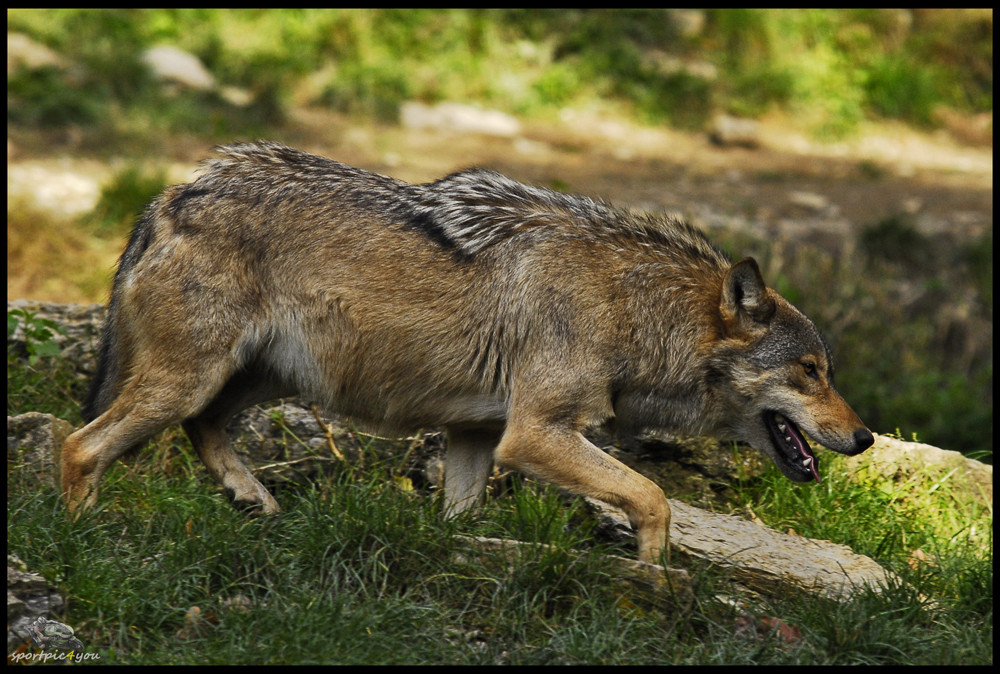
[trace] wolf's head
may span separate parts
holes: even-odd
[[[719,306],[723,335],[719,349],[712,359],[712,369],[716,374],[716,387],[729,388],[722,393],[731,409],[727,410],[727,430],[736,438],[747,442],[770,457],[789,479],[800,482],[821,481],[818,461],[802,431],[828,448],[846,455],[858,454],[874,444],[874,437],[834,387],[833,363],[828,345],[814,324],[775,291],[766,287],[755,260],[748,258],[732,265],[724,279]]]

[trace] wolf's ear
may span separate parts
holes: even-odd
[[[753,323],[768,323],[777,309],[774,300],[768,296],[765,284],[755,260],[748,257],[736,263],[728,270],[723,285],[720,306],[720,312],[729,332],[739,332],[753,329]]]

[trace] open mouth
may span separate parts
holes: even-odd
[[[771,435],[776,452],[776,457],[775,461],[785,476],[794,481],[801,482],[813,481],[822,482],[818,470],[818,459],[814,456],[808,443],[796,425],[777,411],[765,411],[763,415],[764,421]]]

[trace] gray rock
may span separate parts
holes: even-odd
[[[66,64],[63,58],[57,53],[48,47],[21,33],[7,33],[7,72],[9,76],[20,68],[32,70],[48,67],[63,68]]]
[[[710,139],[715,143],[722,146],[738,146],[754,148],[760,144],[760,124],[754,120],[734,117],[729,115],[721,114],[714,117],[711,124]]]
[[[798,591],[834,599],[846,599],[864,586],[878,592],[886,584],[900,582],[891,573],[866,556],[857,554],[844,545],[782,533],[736,516],[708,512],[675,500],[670,500],[672,514],[671,545],[684,559],[710,562],[719,569],[729,573],[734,581],[764,595],[779,596]]]
[[[157,79],[195,90],[210,90],[215,89],[216,83],[214,78],[197,57],[177,47],[168,45],[159,45],[146,50],[142,56],[142,60],[150,69]]]
[[[71,424],[50,414],[31,412],[16,416],[7,416],[8,432],[7,445],[8,479],[31,482],[32,486],[57,487],[59,460],[62,445],[66,437],[74,430]]]
[[[839,600],[848,598],[864,586],[878,593],[888,584],[900,582],[897,578],[868,557],[854,553],[848,546],[779,532],[738,516],[714,513],[674,499],[668,499],[671,510],[670,544],[672,561],[710,563],[740,586],[765,596],[782,596],[791,592],[802,592]],[[613,540],[623,541],[631,537],[631,528],[623,512],[609,505],[588,498],[589,509],[598,517],[598,534]]]
[[[40,617],[48,617],[63,610],[65,603],[60,595],[43,576],[29,571],[24,562],[15,555],[7,554],[8,632],[8,653],[29,640],[30,636],[27,628]]]
[[[904,441],[882,435],[876,435],[876,443],[863,454],[846,460],[846,464],[853,477],[860,480],[885,479],[897,482],[912,480],[916,476],[923,476],[926,480],[940,485],[947,484],[957,499],[993,508],[993,466],[967,457],[957,451],[945,450],[926,444]]]
[[[407,101],[402,104],[400,110],[400,120],[403,126],[411,128],[426,128],[463,133],[471,133],[507,137],[515,136],[520,133],[521,127],[519,121],[504,113],[494,110],[485,110],[462,104],[446,102],[431,106],[415,101]]]
[[[812,192],[799,190],[789,191],[787,197],[790,204],[810,212],[820,212],[824,211],[830,206],[829,201],[825,196]]]

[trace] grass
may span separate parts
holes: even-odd
[[[833,663],[882,664],[898,660],[914,664],[983,664],[992,662],[992,507],[971,500],[952,484],[953,476],[920,471],[903,479],[865,477],[864,473],[850,477],[843,458],[826,452],[824,466],[825,482],[804,489],[780,478],[774,466],[767,466],[767,475],[741,485],[739,500],[771,527],[781,530],[791,529],[804,536],[846,544],[856,552],[869,556],[898,575],[903,583],[890,587],[883,597],[865,592],[850,602],[827,611],[825,621],[818,610],[814,625]],[[953,654],[940,648],[946,641]]]
[[[114,465],[105,478],[98,507],[74,521],[66,516],[50,478],[23,464],[16,453],[8,462],[8,549],[57,585],[70,602],[64,620],[101,664],[919,664],[987,664],[992,662],[992,511],[958,500],[946,481],[850,481],[837,459],[825,461],[826,482],[806,488],[790,484],[773,467],[740,481],[735,508],[749,509],[777,528],[846,543],[895,572],[905,582],[840,603],[792,596],[769,599],[743,597],[753,615],[775,616],[800,630],[803,638],[791,644],[773,636],[741,637],[736,613],[715,595],[732,591],[711,567],[694,567],[695,604],[689,613],[667,612],[639,590],[622,590],[604,554],[629,554],[620,547],[594,540],[593,524],[578,501],[568,501],[551,488],[515,480],[510,491],[488,502],[481,512],[445,521],[437,499],[394,480],[401,458],[370,454],[306,486],[286,484],[275,492],[284,510],[274,517],[247,518],[231,509],[177,431],[167,431],[136,457]],[[16,355],[7,357],[11,386],[35,382],[8,402],[8,414],[33,409],[76,410],[81,387],[57,357],[42,356],[34,367]],[[547,543],[552,547],[521,549],[517,565],[499,565],[473,553],[461,535],[495,536]],[[38,382],[26,374],[47,364],[52,367]]]
[[[577,637],[576,616],[585,616],[595,630],[629,621],[618,614],[613,595],[587,588],[606,586],[606,573],[595,554],[574,559],[566,553],[526,553],[520,568],[499,576],[474,564],[453,561],[461,546],[454,534],[471,526],[469,518],[444,523],[434,501],[402,491],[368,472],[362,476],[348,471],[321,488],[283,493],[284,514],[271,518],[243,519],[196,475],[152,477],[135,468],[114,470],[105,489],[113,503],[74,524],[67,520],[52,496],[28,498],[11,506],[10,517],[27,531],[46,527],[44,538],[11,540],[12,550],[35,548],[53,553],[27,562],[61,584],[72,601],[69,617],[79,637],[102,653],[101,661],[137,664],[169,663],[262,664],[295,663],[378,664],[489,663],[505,657],[513,664],[550,661],[593,662],[609,657],[620,643],[593,644]],[[207,619],[193,626],[185,617],[195,605]],[[550,497],[548,518],[566,510]]]

